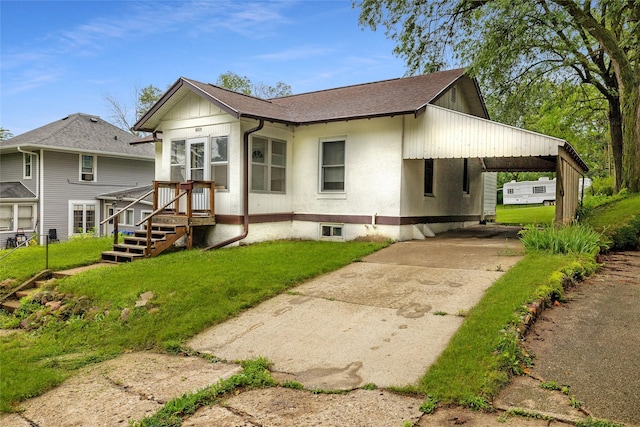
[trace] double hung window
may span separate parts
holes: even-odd
[[[221,188],[228,189],[228,137],[226,136],[211,137],[210,151],[211,179],[215,181],[216,187]]]
[[[345,190],[345,140],[329,140],[321,142],[321,191],[326,192],[341,192]]]
[[[80,154],[80,182],[96,182],[96,156],[90,155]]]
[[[251,190],[257,192],[286,193],[286,142],[280,140],[257,136],[252,138],[251,155]]]
[[[31,179],[32,177],[32,155],[27,153],[23,153],[23,178],[26,179]]]
[[[186,171],[185,140],[175,140],[171,142],[171,181],[185,182],[186,177],[185,173]]]

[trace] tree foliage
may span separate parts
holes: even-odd
[[[618,187],[625,186],[632,191],[640,191],[640,119],[639,99],[640,67],[638,59],[640,40],[640,0],[435,0],[423,2],[408,0],[361,0],[357,5],[361,7],[360,23],[375,30],[379,25],[385,27],[387,36],[396,41],[395,53],[406,60],[410,74],[437,71],[453,60],[469,65],[468,73],[476,77],[498,97],[513,96],[513,87],[519,88],[516,96],[531,97],[540,81],[565,82],[593,86],[607,103],[611,144]]]
[[[111,118],[114,124],[120,128],[137,136],[141,136],[140,132],[133,131],[132,128],[136,121],[140,118],[159,100],[163,93],[158,87],[151,84],[143,88],[134,87],[132,101],[125,102],[109,94],[103,97],[111,113]]]
[[[0,141],[3,141],[12,138],[14,135],[7,129],[0,127]]]
[[[281,81],[277,82],[275,86],[271,86],[262,82],[254,83],[246,76],[241,76],[234,72],[228,71],[228,72],[221,74],[216,81],[216,85],[236,92],[261,98],[267,99],[291,95],[292,94],[292,90],[291,86]]]

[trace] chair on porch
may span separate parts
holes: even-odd
[[[49,229],[48,234],[48,242],[51,243],[59,242],[59,240],[57,237],[57,229]]]

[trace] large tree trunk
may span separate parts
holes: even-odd
[[[640,84],[638,84],[638,79],[629,79],[621,84],[621,107],[623,123],[623,139],[624,143],[623,164],[624,173],[623,184],[632,193],[640,192]]]
[[[622,121],[619,98],[615,97],[610,97],[608,100],[609,109],[608,114],[610,133],[612,154],[613,158],[614,174],[614,181],[615,191],[618,192],[623,186],[623,138]]]

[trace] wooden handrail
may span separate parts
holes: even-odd
[[[162,206],[155,210],[150,214],[146,217],[142,219],[134,225],[138,226],[150,219],[157,214],[162,211],[168,206],[184,195],[187,194],[187,191],[183,191]]]
[[[145,194],[118,211],[113,214],[99,223],[102,225],[113,218],[117,216],[122,212],[139,202],[146,197],[152,194],[156,190],[152,189],[146,193]]]

